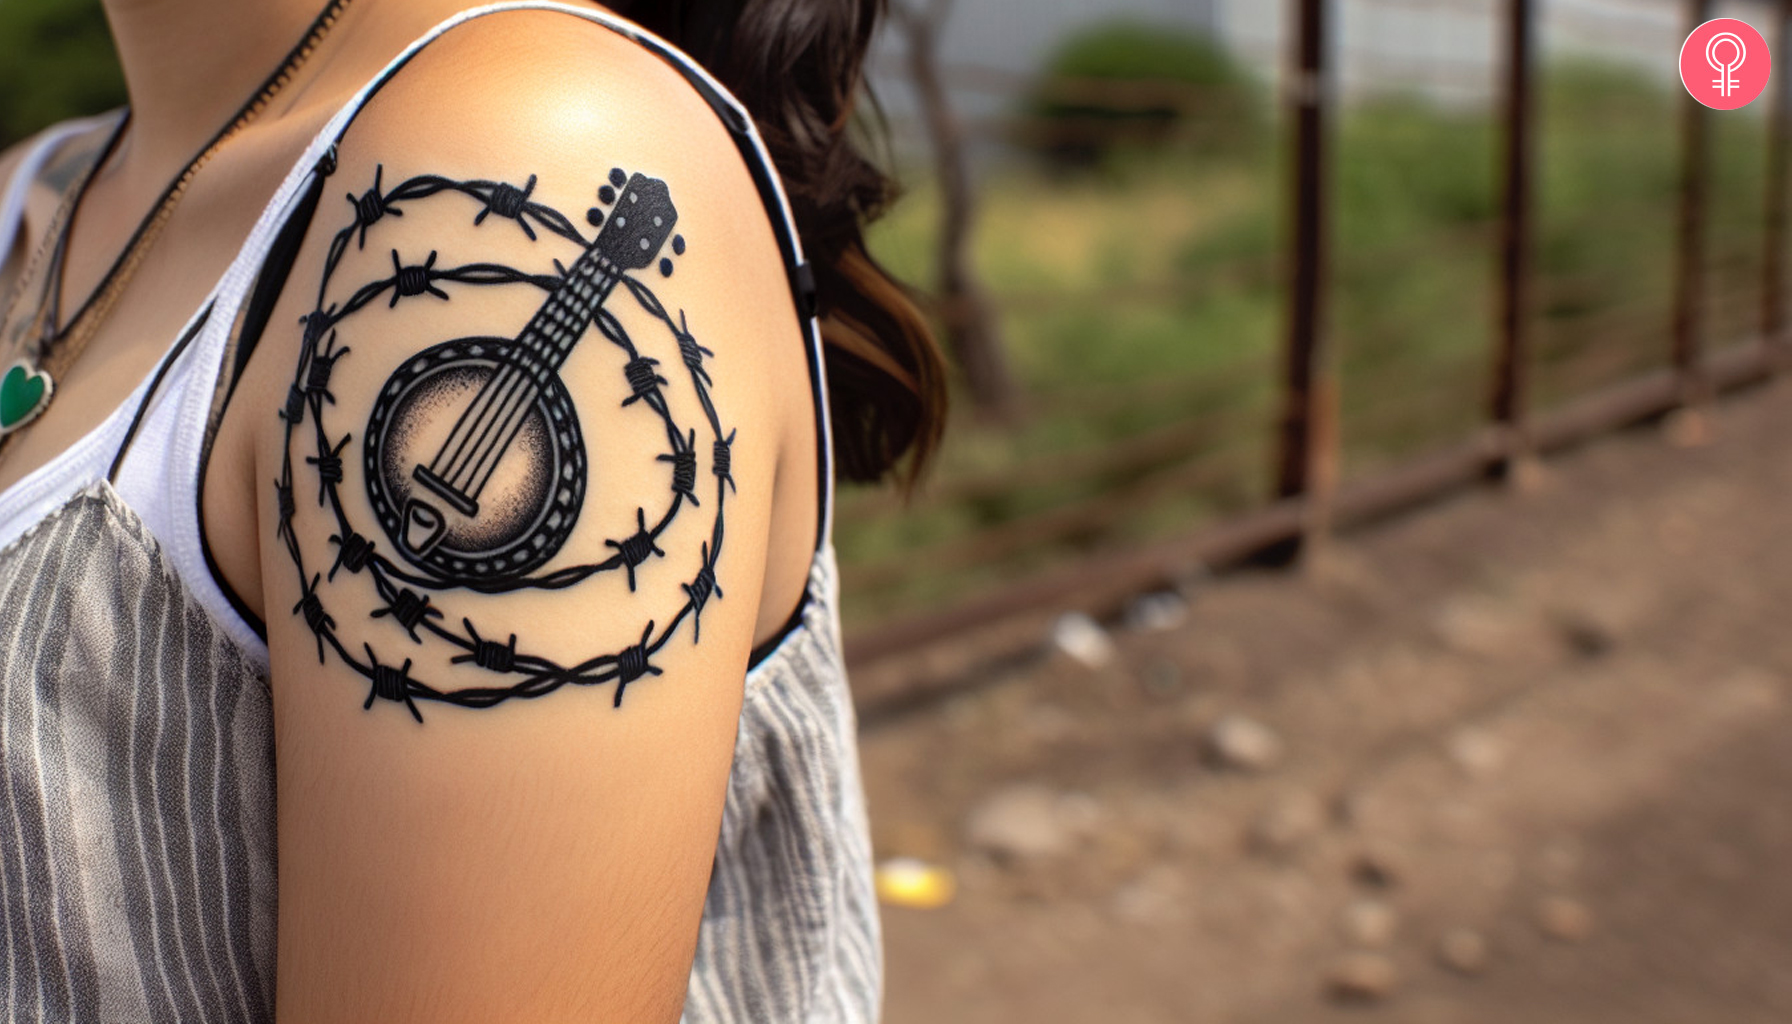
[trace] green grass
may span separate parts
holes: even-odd
[[[876,491],[846,494],[837,532],[854,619],[861,621],[936,603],[1092,548],[1187,531],[1203,520],[1251,506],[1267,495],[1276,365],[1286,316],[1281,267],[1286,195],[1283,154],[1261,141],[1207,155],[1177,150],[1120,154],[1087,176],[1068,178],[1021,164],[999,169],[982,183],[974,259],[999,304],[1007,352],[1029,398],[1019,426],[993,429],[956,415],[929,495],[906,508]],[[1485,416],[1497,293],[1498,133],[1487,112],[1442,110],[1418,99],[1391,97],[1348,109],[1331,137],[1331,262],[1326,304],[1328,356],[1337,374],[1346,476],[1464,435]],[[1544,69],[1536,168],[1532,396],[1544,408],[1666,360],[1675,250],[1679,98],[1636,74],[1597,65],[1566,63]],[[1713,115],[1707,263],[1712,296],[1706,332],[1711,346],[1748,335],[1758,317],[1764,138],[1759,112]],[[992,558],[935,558],[969,535],[1148,482],[1186,460],[1212,466],[1196,482],[1149,493],[1101,527]],[[924,179],[872,235],[873,248],[899,274],[926,283],[939,199]],[[1183,456],[1059,477],[1031,473],[1016,487],[1001,484],[1020,467],[1046,465],[1196,419]]]

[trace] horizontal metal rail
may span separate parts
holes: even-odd
[[[1299,536],[1305,520],[1302,499],[1280,501],[1184,537],[1096,557],[1059,568],[976,597],[955,606],[902,619],[849,635],[845,646],[849,665],[859,667],[1028,613],[1049,610],[1081,610],[1105,616],[1127,597],[1169,585],[1194,572],[1224,570],[1250,562],[1256,555]],[[1508,433],[1489,426],[1456,443],[1340,489],[1333,500],[1332,523],[1339,529],[1358,527],[1484,480],[1487,470],[1513,455]],[[1680,406],[1678,376],[1669,368],[1602,389],[1530,419],[1530,450],[1545,455],[1672,411]],[[1770,349],[1757,341],[1713,353],[1706,364],[1707,379],[1715,391],[1726,392],[1765,380],[1771,372]]]

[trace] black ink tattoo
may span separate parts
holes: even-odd
[[[472,653],[453,656],[450,661],[455,664],[472,662],[480,668],[499,673],[509,673],[514,667],[516,659],[516,634],[511,633],[507,644],[501,644],[480,637],[472,622],[463,618],[462,622],[468,636],[473,640],[475,645]]]
[[[445,300],[449,298],[448,294],[435,285],[441,275],[432,270],[439,254],[432,249],[424,264],[407,266],[401,264],[398,252],[395,248],[391,253],[394,271],[392,281],[393,285],[389,308],[395,307],[401,298],[419,296],[427,293]]]
[[[695,446],[695,429],[693,428],[687,441],[681,446],[674,440],[674,452],[657,456],[657,461],[672,463],[672,489],[695,507],[700,507],[701,503],[696,493],[697,460]]]
[[[346,569],[351,573],[359,573],[365,568],[374,551],[376,544],[360,534],[350,531],[346,537],[338,534],[331,534],[330,541],[338,545],[338,552],[325,581],[333,581],[338,569]]]
[[[409,672],[412,662],[408,657],[400,668],[381,664],[370,645],[363,644],[369,660],[371,687],[363,706],[364,710],[370,708],[376,698],[404,703],[417,722],[421,724],[423,719],[414,702]]]
[[[274,482],[275,487],[277,518],[276,538],[291,544],[296,544],[292,531],[292,521],[296,512],[296,502],[291,481],[291,464],[289,456],[283,465],[283,476]]]
[[[522,216],[538,179],[532,174],[521,190],[507,183],[498,183],[486,198],[486,206],[474,218],[475,226],[483,223],[489,214],[496,213],[501,217],[515,220],[531,242],[536,240],[535,232]]]
[[[319,662],[324,663],[324,646],[326,634],[335,628],[335,620],[325,612],[320,597],[316,591],[319,576],[313,575],[308,583],[304,582],[301,574],[302,599],[294,606],[293,613],[302,615],[307,626],[317,638]]]
[[[538,178],[530,174],[523,184],[419,175],[384,189],[382,164],[363,193],[347,192],[354,218],[330,240],[314,310],[301,318],[302,340],[294,379],[278,415],[285,425],[285,458],[276,490],[280,539],[300,581],[301,599],[293,609],[314,636],[321,663],[327,650],[370,682],[364,709],[381,700],[401,703],[421,722],[420,700],[477,708],[544,696],[564,686],[614,684],[615,707],[631,683],[663,672],[652,660],[689,618],[693,643],[700,641],[699,618],[711,600],[724,596],[715,574],[723,543],[724,497],[736,489],[730,468],[735,431],[725,431],[711,397],[710,350],[697,343],[681,309],[675,319],[634,272],[656,266],[667,277],[687,241],[671,232],[678,216],[664,181],[613,169],[586,221],[602,230],[590,241],[560,212],[533,199]],[[637,643],[569,666],[529,652],[513,632],[504,643],[482,634],[468,615],[453,629],[435,597],[451,591],[496,594],[527,589],[564,589],[620,568],[634,593],[638,574],[668,555],[658,542],[684,507],[698,508],[698,431],[676,423],[664,390],[674,386],[606,306],[618,286],[670,336],[710,431],[711,521],[696,574],[678,585],[686,601],[669,616],[647,622]],[[431,345],[402,363],[381,387],[360,438],[362,476],[379,530],[356,529],[340,496],[351,433],[330,431],[326,423],[332,373],[353,348],[337,339],[355,315],[384,295],[387,309],[423,295],[450,301],[448,286],[529,286],[547,294],[535,314],[516,337],[464,337]],[[670,499],[654,519],[638,506],[634,533],[604,542],[614,553],[600,562],[545,570],[566,544],[580,518],[587,486],[587,460],[575,404],[557,374],[573,348],[595,333],[621,352],[622,407],[649,410],[663,425],[668,450],[656,457],[671,468]],[[475,199],[474,228],[491,219],[513,221],[531,243],[553,238],[579,246],[570,266],[554,258],[555,274],[532,274],[497,262],[438,267],[438,250],[413,263],[391,248],[391,273],[329,302],[333,280],[345,257],[405,206],[450,193]],[[472,666],[502,683],[444,691],[413,675],[413,658],[379,658],[372,643],[361,644],[364,659],[346,648],[318,590],[340,574],[366,580],[380,601],[371,618],[392,621],[413,644],[447,644],[449,664]],[[310,573],[294,527],[294,445],[310,447],[301,462],[317,472],[320,504],[334,521],[329,574]]]
[[[649,642],[655,624],[650,620],[644,628],[640,642],[625,648],[617,656],[616,670],[617,674],[614,701],[616,707],[620,706],[626,686],[646,674],[657,676],[662,674],[662,670],[649,662],[654,651]]]
[[[320,483],[318,505],[324,505],[332,487],[341,483],[344,477],[340,453],[352,438],[349,434],[345,436],[333,446],[320,447],[317,455],[306,457],[305,461],[316,467]]]
[[[304,391],[319,396],[331,405],[335,404],[335,399],[328,386],[332,370],[337,359],[347,354],[349,350],[345,347],[339,350],[334,348],[336,333],[332,331],[326,344],[324,351],[312,353],[309,367],[305,377]]]
[[[388,207],[386,198],[380,190],[380,186],[383,173],[383,165],[378,165],[376,171],[373,186],[359,197],[349,193],[346,198],[355,209],[356,215],[356,226],[359,230],[357,241],[357,248],[364,248],[367,229],[389,213],[395,216],[403,216],[403,210]]]
[[[666,553],[655,545],[655,536],[647,530],[644,519],[644,509],[637,508],[637,531],[632,535],[620,541],[608,540],[604,544],[617,550],[626,568],[629,588],[632,593],[635,589],[635,569],[644,563],[650,556],[662,556]]]
[[[716,580],[713,561],[708,543],[704,542],[702,546],[703,565],[692,582],[680,585],[687,596],[693,624],[693,643],[700,642],[700,615],[711,596],[719,598],[724,596]]]
[[[413,642],[422,643],[416,631],[430,618],[441,618],[441,611],[431,606],[430,598],[408,588],[399,588],[386,606],[371,613],[374,618],[390,616],[403,628]]]

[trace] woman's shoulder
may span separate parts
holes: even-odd
[[[429,144],[477,130],[490,133],[485,143],[514,142],[538,158],[586,158],[590,143],[652,144],[690,156],[735,157],[703,169],[715,175],[741,163],[723,119],[683,70],[637,38],[646,34],[613,16],[578,13],[578,8],[523,7],[468,16],[434,35],[373,94],[358,121],[376,120],[394,144]]]
[[[346,169],[357,155],[371,155],[391,173],[395,163],[434,173],[521,184],[537,179],[536,199],[548,194],[577,220],[587,213],[605,178],[617,168],[664,180],[671,188],[684,224],[702,229],[713,249],[781,276],[784,270],[763,197],[740,144],[718,109],[683,70],[633,37],[639,31],[604,14],[610,24],[575,13],[579,9],[527,7],[479,14],[435,35],[370,95],[340,146]],[[773,298],[790,294],[786,285],[756,293]],[[350,182],[358,191],[372,182]]]
[[[62,180],[81,170],[101,146],[119,114],[114,111],[103,114],[74,118],[49,125],[0,150],[0,190],[5,189],[28,159],[43,161],[33,176],[40,182],[53,187],[67,183]]]
[[[556,257],[569,266],[579,246],[601,247],[605,235],[624,235],[628,204],[639,199],[622,186],[641,180],[664,192],[671,222],[655,235],[631,239],[655,254],[635,270],[695,319],[701,312],[730,320],[717,342],[742,363],[761,363],[759,356],[795,352],[800,329],[781,250],[753,169],[723,116],[683,70],[629,35],[627,23],[594,21],[569,7],[521,7],[469,17],[432,36],[372,92],[338,142],[329,200],[341,214],[352,213],[335,198],[339,193],[364,202],[371,192],[403,214],[411,231],[432,223],[449,207],[402,208],[422,195],[447,187],[479,205],[478,222],[515,220],[507,231],[479,228],[480,251],[501,264],[533,259],[556,234],[575,245]],[[342,229],[324,218],[312,225],[318,243]],[[465,315],[444,306],[443,327]]]

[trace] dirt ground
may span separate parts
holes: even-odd
[[[1192,589],[1185,620],[1171,629],[1114,628],[1115,657],[1099,669],[1049,649],[1018,665],[976,672],[965,690],[939,704],[866,722],[862,750],[878,857],[923,857],[956,873],[958,897],[940,909],[885,908],[889,1024],[977,1022],[1617,1022],[1792,1022],[1792,463],[1792,386],[1781,384],[1716,406],[1708,445],[1676,448],[1654,427],[1603,439],[1549,462],[1528,490],[1480,490],[1339,540],[1310,572],[1233,575]],[[1271,731],[1255,769],[1219,763],[1212,748],[1215,724],[1241,716]],[[943,664],[930,660],[876,665],[862,675],[871,687]]]

